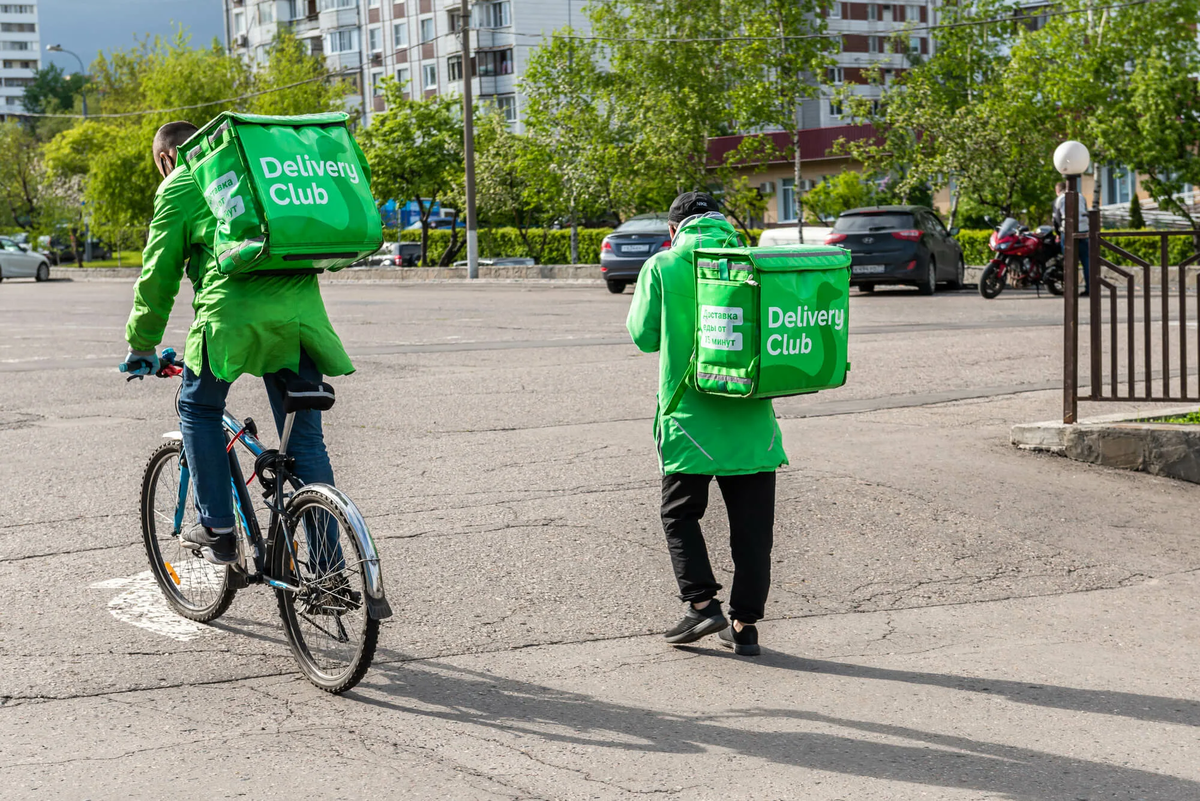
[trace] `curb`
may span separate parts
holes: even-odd
[[[599,265],[534,265],[526,266],[479,267],[479,280],[502,282],[530,281],[599,284],[604,280]],[[333,273],[321,274],[321,282],[359,281],[396,283],[405,282],[469,282],[466,268],[395,268],[366,267],[362,268],[349,268]],[[99,280],[136,280],[141,273],[141,267],[101,268],[52,267],[50,277],[54,280],[94,281]]]
[[[1122,469],[1135,470],[1200,484],[1200,425],[1136,422],[1145,416],[1168,417],[1197,411],[1194,405],[1131,413],[1116,414],[1093,418],[1071,425],[1053,421],[1016,425],[1011,429],[1010,442],[1019,449],[1057,454],[1078,461]]]

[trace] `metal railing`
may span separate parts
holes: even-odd
[[[1078,196],[1070,180],[1064,216],[1065,283],[1064,344],[1064,424],[1077,422],[1078,402],[1185,402],[1200,399],[1200,273],[1193,266],[1200,262],[1200,249],[1193,231],[1101,231],[1099,210],[1089,212],[1089,231],[1077,234]],[[1080,242],[1088,243],[1088,384],[1084,393],[1079,386],[1078,373],[1080,360],[1078,267]],[[1156,238],[1155,259],[1131,252],[1129,240]],[[1184,252],[1192,255],[1172,259],[1172,242],[1185,242]],[[1194,338],[1194,352],[1188,344]]]

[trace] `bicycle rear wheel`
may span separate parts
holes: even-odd
[[[175,612],[190,620],[206,623],[216,619],[227,610],[237,590],[230,582],[229,568],[213,565],[182,546],[179,535],[183,529],[198,523],[190,479],[181,487],[181,465],[182,443],[173,440],[165,443],[151,456],[144,473],[141,501],[141,514],[144,544],[153,574],[168,603]]]
[[[298,592],[277,589],[279,609],[290,646],[305,676],[316,686],[330,693],[341,693],[355,686],[363,678],[374,656],[380,622],[369,615],[366,605],[366,587],[363,569],[364,556],[350,526],[348,513],[335,501],[323,493],[301,489],[288,501],[286,521],[274,534],[271,556],[272,576],[299,588]]]

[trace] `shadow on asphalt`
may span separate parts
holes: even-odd
[[[676,714],[611,703],[590,696],[440,663],[432,664],[387,665],[376,668],[368,693],[381,692],[389,698],[369,697],[355,690],[345,696],[383,709],[530,736],[553,742],[645,753],[700,754],[715,746],[782,765],[913,784],[974,789],[992,796],[1031,801],[1059,801],[1065,798],[1200,798],[1200,783],[1152,772],[907,727],[834,717],[795,709],[752,708],[709,715]],[[798,658],[772,652],[757,663],[761,666],[806,671],[820,670],[850,677],[896,680],[979,691],[1000,691],[1023,703],[1172,722],[1195,722],[1196,704],[1173,699],[979,680],[954,676],[883,670]],[[869,734],[911,741],[912,745],[897,745],[830,733],[754,730],[741,725],[747,720],[801,720]]]

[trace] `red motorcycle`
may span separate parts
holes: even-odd
[[[1057,236],[1051,226],[1041,226],[1034,232],[1011,217],[1005,219],[990,236],[989,247],[997,254],[984,269],[978,285],[981,296],[986,299],[996,298],[1007,285],[1015,288],[1038,287],[1045,285],[1052,294],[1062,296],[1064,283],[1063,256]]]

